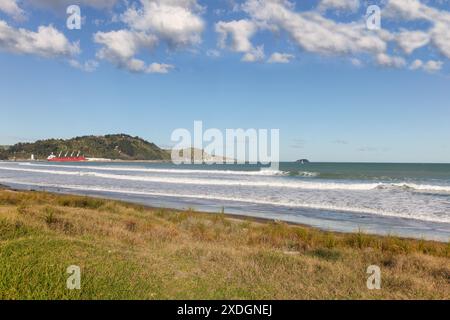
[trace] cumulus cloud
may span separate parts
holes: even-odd
[[[363,62],[360,59],[356,58],[351,58],[350,61],[352,65],[356,67],[360,67],[363,66]]]
[[[450,58],[450,12],[431,7],[416,0],[390,0],[383,12],[383,16],[394,19],[401,19],[409,21],[418,20],[428,21],[432,26],[426,31],[429,38],[429,43],[435,47],[444,55],[448,58]],[[419,41],[414,43],[422,44],[426,37],[422,36],[419,36]]]
[[[386,49],[386,41],[382,38],[388,36],[387,32],[383,31],[377,33],[369,32],[363,23],[338,23],[333,20],[325,18],[317,12],[312,11],[302,12],[297,12],[293,11],[292,6],[289,2],[280,0],[268,0],[264,1],[252,0],[248,0],[244,6],[244,10],[251,16],[262,24],[268,25],[273,29],[283,30],[288,33],[298,46],[307,51],[317,53],[329,55],[365,52],[384,52]]]
[[[197,44],[201,42],[201,34],[204,29],[204,22],[200,16],[202,7],[198,5],[196,0],[141,0],[141,7],[135,7],[128,8],[122,16],[122,20],[132,29],[140,31],[150,32],[167,41],[170,46],[175,47],[182,47]]]
[[[370,32],[362,21],[350,23],[339,23],[331,19],[325,18],[320,12],[315,10],[299,12],[295,11],[295,4],[287,0],[247,0],[239,7],[249,16],[245,19],[230,21],[221,21],[216,24],[216,30],[219,35],[219,47],[226,47],[236,52],[245,52],[248,57],[255,48],[251,41],[252,36],[260,30],[271,30],[279,34],[283,32],[289,35],[293,42],[306,51],[326,55],[346,55],[360,53],[370,53],[375,55],[387,51],[387,41],[393,37],[388,31],[382,30],[375,32]],[[344,1],[323,1],[321,6],[345,6]],[[355,7],[356,2],[352,2]]]
[[[79,44],[76,42],[71,42],[65,37],[66,36],[51,25],[47,26],[40,26],[36,32],[21,28],[18,29],[10,26],[4,21],[0,20],[0,50],[14,53],[25,54],[32,54],[47,57],[72,57],[80,52]]]
[[[422,67],[423,65],[423,61],[419,59],[417,59],[413,61],[410,66],[410,69],[415,70],[416,70]]]
[[[155,73],[164,74],[169,72],[173,67],[172,65],[167,64],[153,63],[149,65],[148,65],[142,60],[136,58],[132,58],[128,60],[121,63],[121,66],[127,69],[128,71],[138,73]]]
[[[97,52],[97,56],[101,59],[106,59],[115,62],[129,61],[141,48],[153,49],[158,42],[158,38],[156,36],[142,32],[134,32],[129,30],[121,29],[121,30],[105,32],[98,32],[94,34],[94,41],[104,46]]]
[[[269,57],[268,62],[271,63],[289,63],[294,57],[295,56],[291,54],[275,52]]]
[[[236,52],[248,52],[253,50],[253,46],[250,40],[251,37],[256,33],[258,29],[255,23],[245,19],[240,20],[235,20],[227,22],[221,21],[216,24],[215,29],[219,36],[219,46],[222,48],[228,48]]]
[[[428,33],[421,31],[402,31],[396,35],[396,39],[399,46],[406,54],[411,54],[415,50],[428,44],[430,40],[430,37]]]
[[[336,9],[336,10],[345,11],[355,12],[359,9],[360,5],[360,1],[358,0],[321,0],[319,4],[319,10]]]
[[[263,46],[254,46],[251,41],[252,36],[257,32],[259,28],[255,22],[245,19],[235,20],[227,22],[219,21],[215,26],[215,30],[218,34],[218,46],[223,49],[226,48],[234,52],[245,53],[241,60],[245,62],[254,62],[263,60],[265,57]]]
[[[361,7],[361,0],[320,0],[314,9],[298,10],[294,0],[244,0],[238,3],[233,1],[233,12],[239,19],[226,21],[223,11],[214,26],[218,39],[217,48],[205,51],[208,56],[219,57],[222,49],[241,54],[241,62],[289,63],[295,56],[291,54],[276,51],[266,58],[264,48],[266,37],[257,38],[258,33],[272,33],[278,37],[287,37],[289,41],[303,51],[324,56],[341,56],[356,66],[365,65],[367,61],[373,61],[382,67],[407,68],[435,72],[442,69],[444,62],[423,58],[414,60],[413,54],[420,48],[435,49],[445,57],[450,58],[450,11],[432,6],[418,0],[386,0],[383,9],[383,18],[396,20],[396,25],[385,24],[382,30],[368,30],[363,19],[347,22],[326,14],[330,10],[357,12]],[[140,0],[131,2],[125,1],[126,9],[120,13],[115,11],[115,22],[122,24],[119,29],[98,32],[93,35],[93,40],[98,46],[95,59],[108,61],[131,72],[154,73],[166,73],[174,69],[173,65],[148,61],[146,55],[161,47],[170,51],[196,49],[201,43],[206,24],[202,17],[206,9],[198,0]],[[51,25],[39,27],[37,31],[15,28],[0,19],[0,50],[18,53],[28,53],[43,56],[69,56],[69,64],[76,68],[87,71],[95,70],[98,62],[92,59],[82,63],[72,57],[81,51],[77,42],[71,42],[59,31]],[[74,1],[68,0],[0,0],[0,11],[17,20],[24,18],[25,14],[18,4],[24,3],[28,6],[57,9],[65,8]],[[99,9],[118,9],[119,0],[77,0],[78,5]],[[401,22],[426,22],[421,24],[409,23],[402,27]]]
[[[445,21],[437,22],[434,27],[431,31],[431,41],[434,46],[444,55],[450,59],[450,31],[449,33],[450,27],[450,14],[446,14]]]
[[[441,61],[430,60],[424,64],[424,70],[429,72],[433,72],[437,71],[441,69],[443,65],[443,62]]]
[[[242,59],[242,61],[247,62],[254,62],[261,61],[265,58],[264,47],[265,46],[259,46],[255,48],[246,53],[245,54]]]
[[[106,32],[97,32],[94,36],[94,41],[103,46],[96,52],[99,59],[107,60],[120,67],[132,72],[155,73],[167,73],[175,67],[169,64],[157,63],[148,64],[143,60],[135,57],[142,51],[149,52],[162,43],[166,43],[170,49],[179,49],[199,44],[201,40],[201,34],[204,29],[204,22],[200,16],[203,9],[195,0],[140,0],[140,6],[134,4],[118,17],[125,24],[127,28]]]
[[[258,32],[270,30],[279,36],[284,34],[288,35],[291,41],[304,51],[325,56],[333,56],[348,57],[354,65],[362,65],[360,58],[372,56],[376,64],[386,67],[400,68],[408,65],[407,60],[400,55],[410,55],[417,49],[432,45],[444,55],[450,58],[450,12],[425,5],[417,0],[386,0],[387,5],[383,9],[383,17],[399,20],[427,20],[431,26],[429,30],[423,28],[417,29],[408,29],[384,28],[380,30],[368,30],[365,23],[364,19],[347,22],[338,21],[325,15],[324,10],[348,10],[355,13],[360,7],[362,3],[358,0],[320,0],[316,8],[304,11],[297,11],[294,1],[286,0],[246,0],[235,8],[246,15],[239,20],[216,22],[215,29],[218,34],[218,47],[236,52],[244,53],[243,61],[253,61],[253,53],[256,47],[252,40]],[[267,62],[286,61],[282,56],[270,56]],[[402,53],[391,50],[393,43],[401,49]]]
[[[169,72],[170,70],[174,68],[174,66],[169,64],[151,63],[147,68],[145,72],[150,73],[159,73],[164,74]]]
[[[417,0],[388,0],[387,4],[383,11],[383,16],[393,18],[400,17],[400,18],[408,20],[423,19],[427,20],[432,14],[432,9],[423,4]]]
[[[157,73],[166,73],[173,67],[166,64],[161,64],[155,63],[148,65],[144,61],[133,57],[141,50],[146,48],[148,52],[157,45],[158,39],[155,35],[127,30],[116,30],[118,31],[102,32],[97,32],[94,36],[94,41],[99,44],[103,45],[101,49],[97,52],[97,58],[107,60],[120,67],[126,69],[132,72]]]
[[[424,62],[418,58],[411,63],[410,68],[412,70],[422,69],[423,70],[432,73],[441,70],[443,63],[442,61],[428,60],[430,61]]]
[[[17,20],[23,20],[25,17],[25,12],[19,7],[18,2],[17,0],[0,0],[0,11],[3,12]]]
[[[397,56],[391,56],[387,54],[383,53],[381,53],[376,56],[376,61],[378,65],[386,67],[400,68],[405,66],[406,62],[404,58]]]
[[[69,65],[77,69],[87,72],[92,72],[96,70],[99,64],[98,63],[96,60],[89,60],[83,63],[75,59],[70,59],[69,61]]]
[[[149,65],[145,65],[147,64],[142,60],[134,58],[133,58],[124,62],[124,68],[125,66],[130,72],[143,73],[157,73],[164,74],[169,72],[173,67],[172,65],[167,64],[153,63]]]

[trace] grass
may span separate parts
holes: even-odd
[[[192,209],[185,211],[146,208],[142,206],[109,200],[35,192],[0,190],[0,299],[418,299],[450,299],[450,244],[429,241],[367,235],[362,232],[351,234],[332,233],[301,226],[294,226],[279,222],[260,222],[249,219],[238,219],[225,215],[224,210],[216,214],[199,213]],[[378,265],[382,269],[382,290],[368,290],[366,286],[368,265]],[[81,290],[66,289],[67,269],[71,265],[81,266]]]

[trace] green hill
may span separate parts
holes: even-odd
[[[58,139],[39,140],[33,143],[19,143],[10,147],[6,150],[0,150],[0,159],[29,159],[32,154],[38,159],[45,159],[53,152],[56,156],[61,152],[63,154],[79,153],[87,157],[127,160],[166,160],[170,159],[170,154],[153,143],[148,142],[141,138],[123,134],[113,134],[115,135],[95,136],[88,136],[76,137],[68,140]]]

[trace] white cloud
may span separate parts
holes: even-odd
[[[416,0],[389,0],[386,6],[383,10],[383,16],[393,18],[400,17],[400,18],[408,20],[423,19],[427,20],[432,13],[427,6],[423,5],[420,1]]]
[[[246,53],[245,54],[241,60],[244,62],[253,62],[262,61],[265,57],[264,50],[264,46],[259,46],[255,48]]]
[[[381,53],[376,56],[376,61],[380,66],[398,68],[404,67],[406,64],[406,62],[404,58],[397,56],[390,56],[384,53]]]
[[[276,52],[272,54],[268,60],[269,63],[289,63],[294,57],[295,56],[291,54],[283,53]]]
[[[431,41],[434,46],[439,49],[440,52],[448,58],[450,59],[450,14],[446,14],[446,21],[436,22],[435,27],[431,31]]]
[[[319,4],[319,10],[335,9],[343,11],[347,10],[351,12],[355,12],[359,9],[360,5],[360,1],[358,0],[321,0]]]
[[[158,39],[155,35],[122,29],[121,30],[106,32],[97,32],[94,36],[94,41],[99,44],[103,45],[101,49],[97,52],[97,58],[107,60],[119,67],[126,69],[131,72],[158,73],[167,73],[173,66],[166,64],[160,64],[154,63],[147,66],[145,62],[142,60],[135,58],[136,54],[143,49],[151,50],[158,44]]]
[[[338,23],[322,16],[317,12],[312,11],[302,12],[296,12],[292,10],[293,5],[290,2],[281,0],[268,0],[264,1],[252,0],[248,0],[244,5],[244,10],[254,19],[260,23],[266,25],[270,28],[283,30],[287,32],[295,42],[299,46],[306,51],[328,55],[337,55],[365,52],[377,53],[386,51],[386,42],[384,38],[390,37],[388,33],[382,30],[378,33],[370,32],[366,29],[365,24],[361,22],[349,23]]]
[[[428,60],[430,61],[424,62],[418,58],[411,63],[410,68],[410,69],[414,70],[421,69],[423,70],[431,73],[436,72],[442,69],[443,63],[442,61]]]
[[[444,55],[448,58],[450,58],[450,12],[445,10],[441,10],[426,5],[417,0],[389,0],[389,1],[386,7],[383,11],[383,16],[394,19],[398,18],[406,20],[424,20],[429,22],[433,26],[426,31],[429,35],[430,43],[440,51]]]
[[[219,21],[215,26],[215,31],[219,34],[218,39],[218,46],[223,49],[226,48],[234,52],[245,53],[241,60],[245,62],[254,62],[263,60],[265,57],[263,46],[255,47],[251,42],[251,38],[258,30],[257,24],[252,21],[245,19],[240,20],[235,20],[227,22]]]
[[[297,9],[295,0],[243,0],[234,4],[233,9],[240,20],[218,21],[214,26],[218,39],[218,49],[225,49],[242,54],[241,62],[265,61],[264,43],[254,43],[255,36],[260,32],[272,31],[277,37],[286,36],[301,50],[325,56],[340,56],[358,67],[362,65],[361,59],[370,58],[378,65],[397,68],[406,67],[433,72],[440,70],[444,62],[423,58],[407,63],[405,57],[420,48],[435,49],[450,59],[450,11],[428,5],[418,0],[387,0],[382,12],[383,18],[393,19],[397,22],[423,20],[424,24],[417,25],[413,23],[407,24],[408,30],[384,24],[381,30],[367,30],[364,19],[347,22],[328,16],[325,11],[332,10],[356,12],[361,6],[361,0],[319,0],[316,8],[302,11]],[[166,73],[173,69],[173,65],[148,62],[145,55],[160,46],[167,46],[168,50],[196,48],[202,41],[202,34],[206,25],[202,16],[207,8],[199,4],[199,0],[141,0],[124,2],[127,6],[123,13],[115,13],[115,22],[123,24],[122,29],[95,33],[93,39],[99,48],[96,54],[97,59],[106,60],[131,72],[154,73]],[[79,44],[68,40],[65,35],[51,25],[39,27],[37,31],[15,28],[0,19],[0,50],[18,53],[28,53],[47,57],[54,56],[66,56],[73,67],[88,71],[96,68],[95,60],[80,62],[72,57],[80,52]],[[16,19],[24,18],[25,14],[18,4],[23,3],[44,8],[60,9],[72,4],[73,0],[0,0],[0,11]],[[112,9],[120,0],[77,0],[78,5],[101,9]],[[273,52],[266,61],[270,63],[289,63],[295,56],[281,52]],[[217,57],[221,55],[221,50],[207,50],[206,55]]]
[[[423,67],[424,70],[430,72],[435,72],[441,70],[442,66],[443,66],[443,62],[441,61],[430,60],[425,63]]]
[[[132,72],[153,73],[167,73],[175,67],[168,64],[152,63],[148,65],[144,60],[135,57],[142,51],[149,52],[162,43],[166,43],[172,49],[178,49],[199,44],[201,40],[201,34],[204,29],[204,22],[200,16],[203,9],[195,0],[141,0],[139,7],[135,3],[117,18],[122,22],[126,24],[126,28],[117,31],[97,32],[94,36],[94,41],[102,46],[97,52],[97,57],[111,62],[117,66]]]
[[[0,0],[0,11],[1,11],[12,17],[17,20],[23,20],[25,17],[25,12],[17,5],[18,1],[16,0]]]
[[[198,4],[196,0],[141,0],[141,7],[129,7],[121,17],[123,22],[125,22],[131,29],[139,31],[151,32],[167,42],[171,47],[183,47],[201,43],[201,34],[204,29],[204,22],[200,16],[202,9]]]
[[[133,58],[130,59],[125,61],[123,64],[130,72],[144,72],[147,67],[146,68],[145,62],[139,59]]]
[[[142,60],[134,57],[140,50],[144,49],[151,50],[157,45],[158,39],[156,36],[142,32],[138,32],[127,30],[117,30],[119,31],[99,32],[94,35],[94,42],[104,45],[97,53],[97,58],[107,60],[119,67],[135,73],[156,73],[165,74],[175,67],[168,64],[152,63],[148,65]]]
[[[150,64],[145,72],[150,73],[159,73],[163,74],[167,73],[175,67],[173,65],[165,64],[153,63],[151,64]]]
[[[416,70],[422,67],[423,65],[423,64],[422,60],[418,59],[417,59],[413,61],[410,66],[410,69],[415,70]]]
[[[220,21],[216,24],[215,29],[219,36],[219,47],[224,48],[228,48],[236,52],[248,52],[254,49],[250,39],[258,30],[256,24],[248,20],[243,19],[241,20],[235,20],[227,22]]]
[[[92,72],[96,70],[98,66],[98,62],[95,60],[89,60],[83,63],[78,61],[79,60],[71,59],[70,58],[69,63],[70,65],[75,68],[87,72]]]
[[[255,49],[251,41],[252,36],[262,30],[270,30],[279,34],[284,32],[302,49],[309,52],[327,55],[349,55],[359,53],[370,53],[375,55],[387,51],[387,42],[393,37],[388,31],[382,30],[375,32],[367,30],[365,23],[361,21],[350,23],[340,23],[324,17],[317,11],[296,12],[294,3],[287,0],[247,0],[240,7],[249,17],[240,20],[226,21],[221,21],[216,24],[216,31],[219,35],[219,47],[232,49],[232,51],[245,53],[243,61],[254,60],[252,53]],[[324,2],[324,5],[343,4],[343,2],[336,1],[334,2]]]
[[[32,54],[47,57],[68,57],[76,55],[80,52],[79,44],[75,42],[71,43],[65,36],[65,35],[56,29],[52,25],[46,26],[40,26],[36,32],[21,28],[17,29],[10,26],[4,21],[0,20],[0,50],[22,54]]]
[[[350,22],[341,22],[325,16],[324,11],[331,9],[357,11],[361,5],[360,0],[321,0],[315,9],[297,12],[295,2],[288,0],[245,0],[237,9],[246,14],[241,20],[223,21],[216,23],[216,31],[219,35],[218,47],[244,53],[243,61],[254,61],[255,44],[251,40],[259,32],[268,30],[279,36],[285,34],[302,50],[312,53],[327,56],[338,56],[349,57],[354,65],[359,66],[363,63],[355,57],[363,55],[372,56],[377,64],[382,66],[398,68],[407,66],[405,58],[397,54],[393,54],[389,49],[391,44],[397,44],[404,54],[410,55],[417,49],[431,45],[435,47],[444,55],[450,58],[450,12],[427,6],[416,0],[386,0],[387,4],[383,11],[383,17],[410,20],[427,20],[431,26],[428,30],[424,29],[398,30],[384,28],[380,30],[368,30],[363,19]],[[429,70],[439,66],[429,66]],[[277,58],[270,57],[270,62]]]
[[[360,59],[356,58],[351,58],[350,61],[353,66],[357,67],[361,67],[363,64],[363,63]]]
[[[135,55],[136,55],[141,48],[153,49],[159,41],[156,36],[142,32],[135,32],[123,29],[122,30],[103,32],[98,32],[94,34],[94,42],[104,45],[97,53],[97,56],[101,59],[106,59],[112,62],[123,62],[131,59]]]
[[[407,54],[411,54],[415,50],[428,44],[430,40],[430,37],[428,33],[421,31],[402,31],[396,35],[396,39],[398,44],[403,51]]]
[[[125,68],[129,71],[135,73],[154,73],[165,74],[169,72],[170,70],[174,68],[174,66],[168,64],[152,63],[148,65],[142,60],[136,58],[132,58],[128,60],[123,62],[121,66]]]

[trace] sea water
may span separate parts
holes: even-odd
[[[0,183],[18,188],[41,190],[92,195],[131,201],[148,205],[183,209],[188,207],[217,213],[223,208],[228,213],[260,217],[306,224],[335,231],[355,231],[360,230],[370,233],[389,234],[446,241],[450,240],[450,164],[392,164],[370,163],[318,163],[302,164],[285,162],[280,164],[278,172],[259,165],[176,165],[166,163],[122,162],[98,163],[0,162]]]

